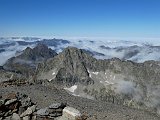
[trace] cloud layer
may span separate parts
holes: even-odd
[[[93,56],[99,59],[109,59],[115,57],[125,60],[131,60],[135,62],[143,62],[149,60],[154,60],[159,61],[160,59],[160,46],[156,46],[151,44],[151,41],[150,44],[142,42],[129,41],[119,40],[72,40],[52,39],[37,38],[27,37],[13,37],[11,38],[0,38],[0,56],[1,60],[0,61],[0,65],[3,65],[6,61],[8,59],[14,56],[15,56],[25,49],[27,47],[33,47],[38,43],[43,43],[47,45],[51,48],[55,50],[59,53],[60,52],[65,48],[69,46],[73,46],[78,48],[87,50],[90,54],[91,52]]]

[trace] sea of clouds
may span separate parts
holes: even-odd
[[[159,61],[160,59],[160,44],[151,41],[141,41],[141,42],[134,40],[129,41],[123,40],[116,40],[92,39],[86,38],[88,39],[83,38],[79,39],[68,39],[64,41],[61,39],[47,39],[43,38],[27,37],[8,37],[4,38],[0,38],[0,65],[2,65],[10,58],[17,55],[22,52],[25,48],[30,47],[32,48],[41,41],[43,41],[43,43],[47,45],[58,53],[62,51],[65,48],[69,46],[78,47],[76,48],[84,49],[90,52],[95,57],[98,59],[108,59],[116,57],[121,59],[124,60],[131,60],[135,62],[142,62],[150,60],[154,60]]]

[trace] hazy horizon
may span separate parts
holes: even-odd
[[[26,37],[33,38],[48,39],[55,39],[53,38],[57,39],[70,40],[74,41],[83,40],[99,41],[107,41],[105,42],[112,41],[110,42],[119,41],[128,41],[140,43],[152,44],[154,46],[160,46],[160,44],[158,43],[157,43],[160,39],[160,38],[149,38],[133,37],[126,37],[122,38],[116,37],[96,37],[92,36],[88,37],[84,36],[56,36],[52,35],[54,36],[0,36],[0,38],[5,38],[7,39],[5,40],[10,40],[6,38],[9,38],[15,37],[20,38]],[[23,39],[19,39],[21,42],[21,40],[24,41]],[[14,39],[9,39],[12,40]],[[15,40],[17,41],[16,38]]]

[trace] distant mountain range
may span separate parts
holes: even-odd
[[[123,60],[131,60],[135,62],[143,62],[149,60],[154,60],[159,61],[160,59],[160,46],[157,46],[145,43],[140,42],[126,41],[121,40],[117,41],[101,40],[72,40],[54,39],[56,38],[50,39],[46,39],[30,37],[12,37],[8,38],[0,38],[0,57],[4,59],[0,59],[0,65],[5,64],[6,60],[12,57],[20,54],[25,48],[30,47],[32,48],[38,44],[44,44],[48,46],[50,48],[54,50],[58,53],[62,51],[65,48],[69,46],[76,47],[80,49],[83,49],[94,57],[98,59],[108,59],[116,57]]]

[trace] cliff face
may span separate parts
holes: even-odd
[[[64,50],[64,51],[60,53],[60,54],[53,58],[48,60],[47,61],[43,63],[38,66],[38,79],[47,79],[51,81],[51,80],[55,80],[57,82],[65,82],[70,84],[74,84],[78,82],[82,83],[83,84],[92,84],[93,82],[89,76],[89,74],[85,65],[85,60],[87,55],[81,50],[75,48],[69,47],[65,49]]]

